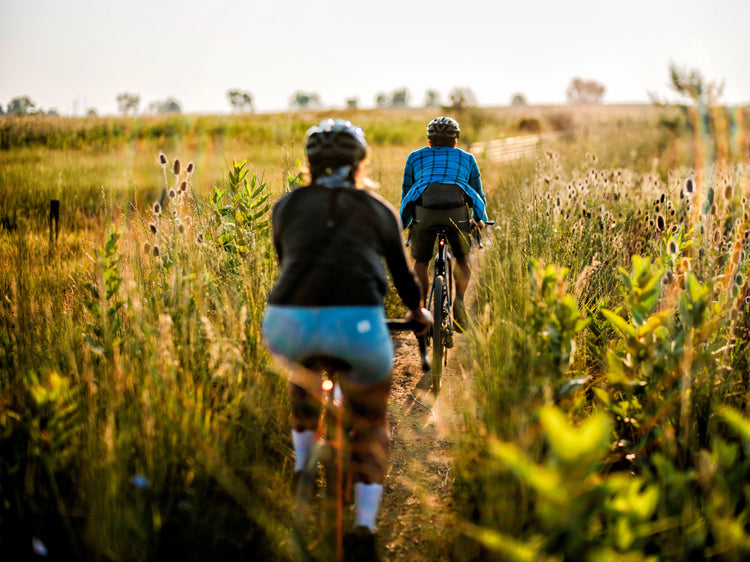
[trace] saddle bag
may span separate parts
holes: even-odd
[[[417,203],[420,206],[430,209],[442,210],[443,209],[452,209],[466,205],[467,203],[465,195],[462,189],[458,186],[453,184],[434,183],[427,186]]]

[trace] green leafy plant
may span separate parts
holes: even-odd
[[[118,292],[122,283],[122,278],[119,271],[120,257],[118,243],[120,232],[113,228],[104,245],[96,250],[96,282],[87,282],[84,286],[87,292],[88,298],[83,301],[83,305],[91,314],[92,320],[83,335],[86,342],[93,352],[106,355],[110,360],[115,348],[119,347],[121,341],[120,334],[121,324],[120,313],[123,303],[118,297]]]

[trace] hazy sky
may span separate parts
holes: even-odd
[[[459,0],[359,2],[355,0],[132,0],[125,2],[98,0],[0,0],[0,103],[5,107],[14,96],[27,95],[43,109],[55,108],[62,114],[83,114],[86,108],[95,108],[100,115],[117,113],[116,95],[126,91],[141,95],[141,110],[153,101],[174,97],[186,113],[225,113],[231,109],[225,93],[234,87],[253,93],[257,112],[285,110],[295,91],[317,92],[325,106],[343,108],[346,98],[357,97],[360,107],[373,107],[376,95],[407,87],[411,105],[423,105],[427,89],[439,91],[445,103],[453,87],[470,87],[481,105],[508,105],[514,93],[522,93],[530,104],[564,103],[566,87],[574,76],[597,80],[606,86],[605,102],[649,102],[648,92],[674,100],[668,86],[668,64],[699,70],[707,81],[725,81],[725,104],[750,104],[750,0],[632,0],[616,2],[601,0],[539,1]]]

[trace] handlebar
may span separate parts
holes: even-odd
[[[471,230],[478,247],[478,248],[483,249],[483,243],[481,235],[481,230],[477,227],[475,223],[472,222]],[[491,226],[495,224],[495,221],[487,221],[483,223],[487,226]]]

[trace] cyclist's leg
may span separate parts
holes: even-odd
[[[320,374],[308,370],[297,364],[303,358],[316,353],[315,335],[317,322],[315,310],[301,307],[284,307],[271,305],[265,311],[263,321],[263,333],[266,344],[279,361],[283,362],[289,371],[289,379],[288,390],[291,408],[292,426],[291,434],[295,457],[294,470],[296,474],[304,468],[310,456],[315,440],[315,432],[320,414],[321,406]]]
[[[466,328],[467,322],[467,316],[465,308],[464,299],[472,273],[468,257],[470,250],[470,218],[466,207],[450,210],[451,218],[454,228],[448,235],[448,239],[456,265],[453,269],[455,292],[453,311],[454,318],[461,328]]]
[[[342,388],[351,408],[352,435],[351,439],[353,468],[356,482],[354,487],[356,514],[355,525],[368,527],[374,533],[390,451],[390,442],[387,429],[387,401],[392,379],[390,375],[385,379],[371,385],[355,385],[342,380]]]
[[[415,209],[415,219],[411,231],[411,242],[410,249],[411,255],[415,262],[414,269],[419,282],[421,289],[422,300],[426,302],[429,288],[428,270],[430,260],[432,259],[436,236],[436,233],[430,228],[433,226],[437,212],[417,206]]]

